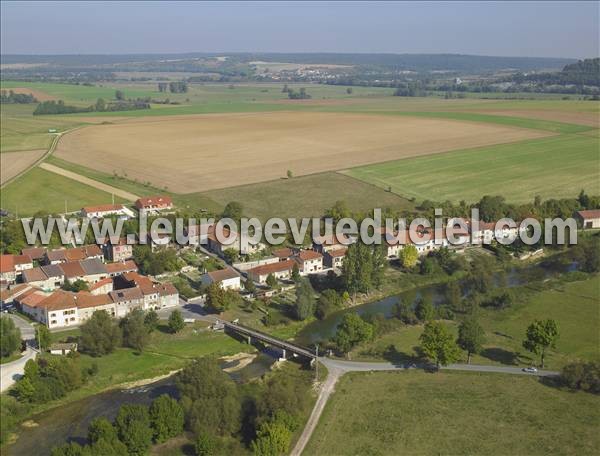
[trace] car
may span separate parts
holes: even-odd
[[[536,367],[530,366],[532,367],[528,367],[521,369],[525,372],[530,373],[537,373],[538,371]]]

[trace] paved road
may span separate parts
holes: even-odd
[[[4,391],[14,384],[17,379],[23,375],[25,363],[30,359],[35,359],[38,352],[34,349],[35,337],[35,331],[32,325],[22,318],[13,314],[7,314],[14,322],[16,326],[20,329],[22,339],[27,343],[26,350],[22,357],[14,361],[0,365],[0,391]]]

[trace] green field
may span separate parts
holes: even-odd
[[[56,174],[39,168],[34,168],[0,191],[0,206],[12,213],[17,213],[20,217],[30,216],[41,210],[51,213],[65,213],[65,201],[68,212],[77,211],[87,205],[107,204],[112,202],[112,196],[105,192]],[[115,197],[116,203],[125,201]]]
[[[408,454],[431,455],[448,454],[525,455],[569,454],[596,454],[600,440],[597,430],[600,423],[600,397],[584,392],[573,393],[545,385],[534,378],[510,375],[442,372],[431,374],[407,371],[387,373],[347,373],[339,382],[304,453],[306,455],[342,454],[365,455],[389,455]]]
[[[534,294],[530,299],[523,303],[502,311],[481,309],[479,315],[480,323],[485,330],[486,340],[482,354],[472,356],[472,362],[478,364],[504,364],[525,366],[539,363],[539,358],[524,350],[522,344],[527,326],[534,320],[552,318],[558,322],[560,336],[555,350],[550,350],[546,358],[547,368],[557,369],[574,360],[600,360],[600,354],[598,328],[600,324],[600,276],[596,275],[586,280],[558,285],[553,289]],[[401,361],[416,359],[420,336],[423,330],[422,324],[413,326],[403,326],[392,332],[384,335],[372,342],[355,348],[352,353],[352,359],[361,360],[386,359]],[[457,322],[445,322],[451,331],[457,335]]]
[[[545,138],[509,144],[465,150],[370,165],[343,171],[347,175],[385,189],[391,187],[393,192],[406,197],[414,197],[419,201],[427,199],[435,201],[477,201],[484,195],[504,195],[509,202],[521,203],[532,201],[536,195],[547,198],[575,197],[582,188],[592,194],[600,194],[600,171],[598,167],[600,138],[582,134],[564,134]]]

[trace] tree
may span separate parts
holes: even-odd
[[[2,357],[7,357],[11,355],[21,347],[21,334],[19,328],[16,327],[12,319],[8,316],[2,315],[0,319],[0,353]]]
[[[205,432],[200,432],[196,439],[194,447],[197,456],[212,456],[217,455],[218,451],[218,443],[217,439],[213,436]]]
[[[381,250],[366,245],[359,241],[349,246],[347,253],[342,266],[342,277],[347,291],[355,296],[357,292],[369,293],[371,289],[376,288],[380,285],[382,275],[385,269],[385,262],[381,262]]]
[[[535,320],[527,329],[526,334],[526,338],[523,342],[523,347],[527,350],[535,354],[540,355],[541,359],[541,367],[544,368],[545,355],[548,348],[555,348],[556,342],[559,336],[558,326],[555,320],[551,319],[545,320]]]
[[[315,313],[318,319],[322,319],[326,317],[329,313],[342,307],[343,303],[343,298],[333,289],[325,289],[322,293],[318,299]]]
[[[299,282],[301,279],[298,263],[294,262],[294,264],[292,268],[292,273],[291,275],[292,279],[295,283],[299,283]]]
[[[353,93],[353,89],[350,87],[349,86],[346,90],[347,95],[348,94],[352,94]]]
[[[240,255],[238,250],[234,248],[226,248],[223,252],[223,256],[225,260],[228,264],[232,264],[238,261]]]
[[[302,278],[298,283],[295,291],[296,297],[295,308],[296,318],[302,321],[314,314],[315,306],[315,302],[314,291],[307,278]]]
[[[261,423],[257,432],[257,437],[251,444],[254,456],[275,456],[285,454],[287,454],[291,441],[292,433],[281,420],[272,420]]]
[[[163,394],[153,401],[149,411],[151,421],[154,432],[154,438],[155,442],[160,443],[165,441],[182,433],[184,424],[184,416],[183,409],[178,401],[165,394]]]
[[[211,309],[216,312],[221,312],[225,310],[225,290],[221,287],[219,283],[213,282],[207,287],[206,292],[206,305]]]
[[[267,276],[266,283],[272,289],[277,287],[278,283],[278,282],[274,275],[272,274],[270,274]]]
[[[118,435],[117,430],[110,421],[103,417],[98,417],[91,421],[88,427],[88,440],[90,443],[94,443],[100,440],[104,440],[110,442],[118,440]]]
[[[595,361],[585,362],[577,361],[564,366],[561,372],[561,379],[565,385],[572,389],[576,389],[586,391],[597,394],[600,394],[600,362]]]
[[[284,84],[282,91],[282,93],[288,93],[289,91],[288,85],[286,84]]]
[[[411,303],[401,297],[396,305],[396,317],[406,324],[411,325],[418,323],[418,319],[412,307]]]
[[[43,351],[48,349],[50,345],[51,339],[51,335],[49,330],[44,324],[36,325],[35,332],[36,330],[36,341],[38,342],[40,351]]]
[[[102,112],[106,110],[106,105],[105,101],[101,98],[99,98],[96,103],[95,106],[95,111]]]
[[[168,320],[168,327],[172,333],[176,333],[180,331],[185,327],[185,323],[181,313],[178,309],[174,309],[171,313]]]
[[[470,316],[459,324],[459,329],[457,343],[463,350],[467,351],[468,355],[467,361],[470,365],[471,355],[480,352],[485,341],[485,334],[483,329],[474,316]]]
[[[181,403],[185,413],[187,428],[194,432],[203,431],[223,435],[236,432],[240,426],[241,406],[238,389],[233,381],[221,368],[215,358],[205,357],[190,362],[176,377],[176,383],[180,396]]]
[[[249,278],[244,282],[244,287],[246,291],[247,291],[250,293],[255,293],[256,291],[256,287],[253,280]]]
[[[113,352],[115,348],[121,344],[122,336],[122,331],[116,324],[106,311],[100,310],[93,313],[90,319],[85,322],[81,327],[81,335],[79,340],[80,350],[93,356],[101,356]]]
[[[334,340],[335,343],[341,351],[347,353],[355,346],[360,343],[371,340],[374,334],[373,327],[371,324],[365,321],[356,313],[349,313],[343,316],[342,321],[338,327]]]
[[[145,324],[145,318],[143,310],[138,308],[133,310],[121,320],[121,325],[123,332],[123,340],[124,344],[136,350],[141,353],[149,341],[149,332],[147,327]]]
[[[145,455],[152,443],[152,439],[153,435],[148,408],[147,406],[134,404],[121,405],[115,421],[115,425],[117,429],[119,438],[127,447],[130,454],[137,455]]]
[[[445,290],[445,296],[447,304],[454,310],[461,310],[462,295],[460,287],[457,281],[452,281],[447,283]]]
[[[293,177],[293,173],[289,168],[287,171],[287,175],[288,179],[294,178]]]
[[[158,328],[159,320],[158,314],[153,310],[149,310],[146,314],[144,318],[144,323],[149,333],[150,333],[157,329]]]
[[[115,93],[115,98],[120,101],[125,100],[125,96],[123,91],[119,90],[116,90]]]
[[[408,268],[414,267],[416,265],[418,257],[418,252],[415,246],[411,244],[406,246],[400,250],[399,255],[399,260],[403,267]]]
[[[425,324],[424,330],[420,337],[420,347],[425,356],[432,361],[436,363],[436,366],[445,365],[452,363],[458,360],[460,356],[460,351],[452,335],[442,323],[434,321],[430,321]]]
[[[51,452],[51,456],[83,456],[86,454],[84,448],[76,442],[71,442],[66,444],[52,448]]]
[[[235,221],[239,222],[243,214],[243,208],[242,204],[236,201],[232,201],[227,204],[224,209],[222,215],[223,218],[230,218]]]
[[[113,441],[108,441],[104,439],[101,439],[94,443],[89,446],[89,452],[90,456],[104,456],[108,455],[115,456],[129,456],[129,452],[127,447],[124,443],[117,439]],[[86,451],[86,456],[89,454]]]
[[[432,303],[428,300],[420,296],[417,301],[415,309],[415,313],[417,317],[421,322],[426,322],[434,319],[435,312]]]
[[[89,290],[89,286],[87,282],[81,279],[77,279],[76,281],[71,283],[67,278],[61,288],[64,290],[69,291],[76,292],[83,291],[87,291]]]

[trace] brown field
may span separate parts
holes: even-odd
[[[548,133],[503,126],[450,120],[340,113],[278,112],[274,113],[222,114],[144,119],[119,124],[84,127],[64,135],[55,152],[57,157],[107,173],[126,173],[128,177],[179,193],[189,193],[277,179],[285,176],[288,169],[296,175],[304,175],[402,158],[540,137]]]
[[[31,150],[33,151],[12,152],[8,152],[0,154],[0,185],[4,185],[4,183],[26,169],[38,160],[47,150]]]
[[[37,89],[29,88],[10,88],[4,90],[11,90],[15,93],[20,94],[31,94],[39,101],[43,101],[56,100],[57,98],[42,91]]]

